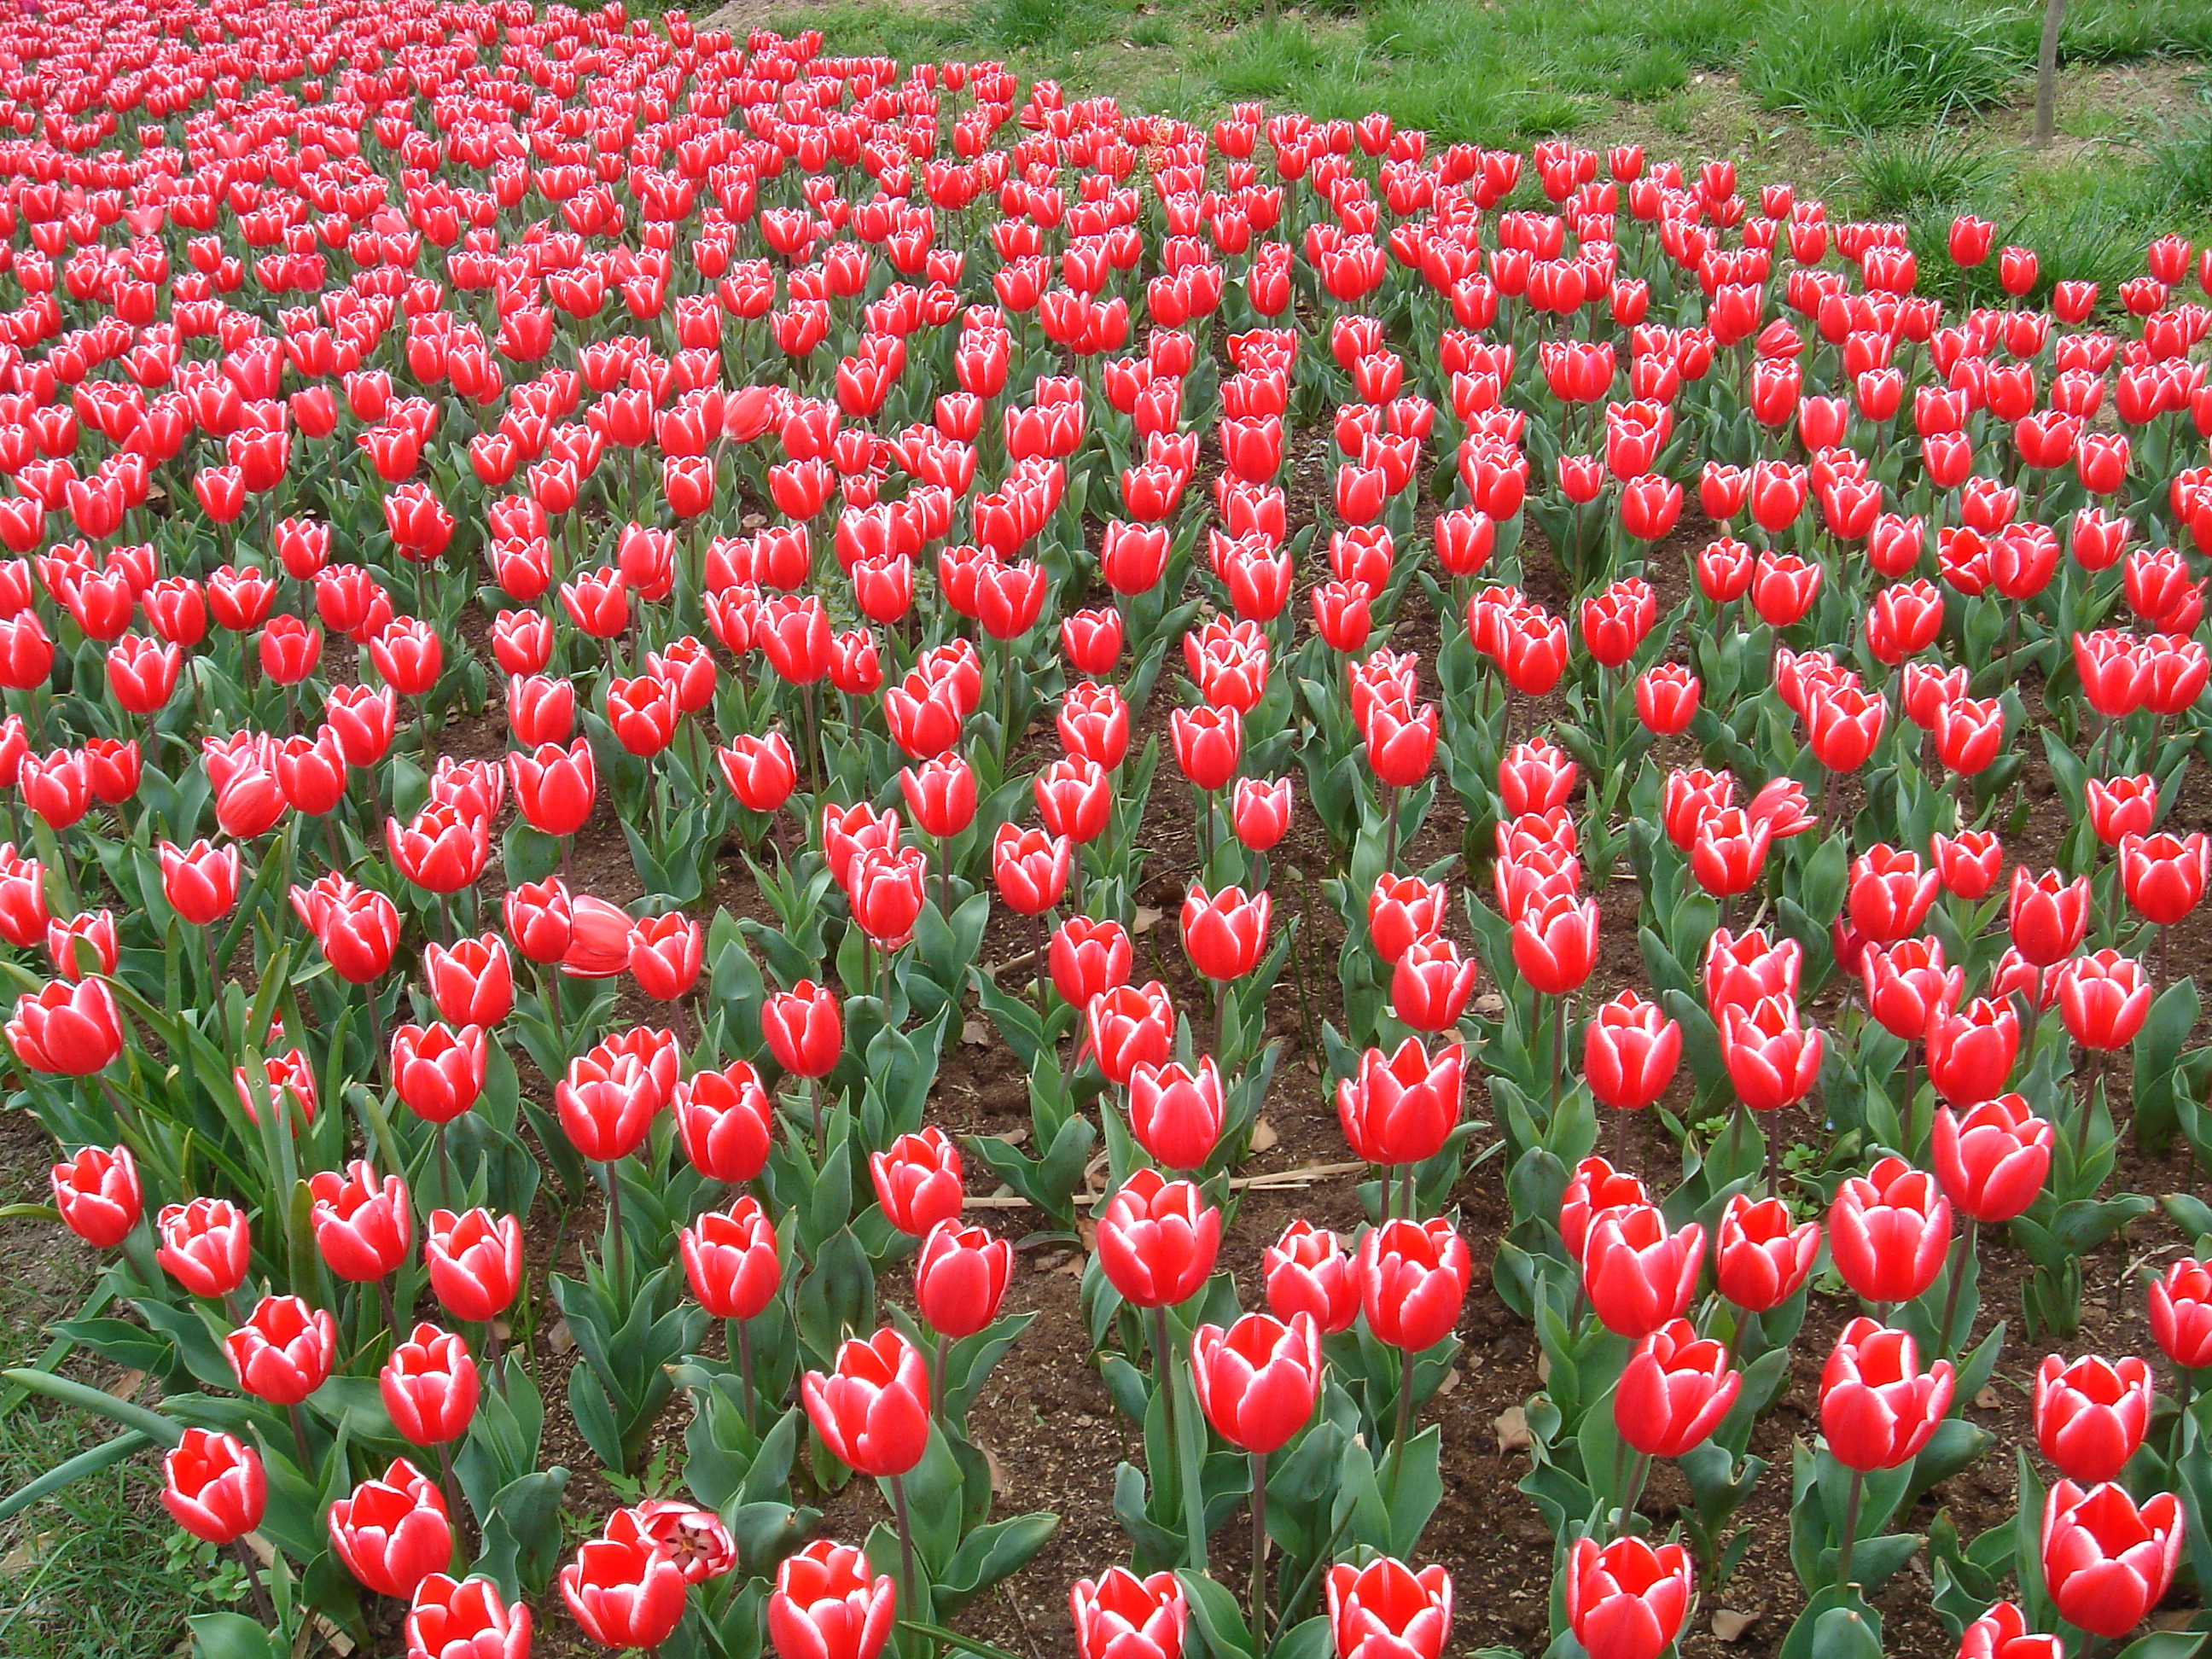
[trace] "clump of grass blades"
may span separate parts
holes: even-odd
[[[1795,110],[1815,123],[1845,131],[1886,131],[1995,104],[2008,99],[2029,64],[2030,54],[2021,47],[2016,10],[1913,0],[1877,0],[1840,5],[1833,0],[1790,0],[1771,9],[1742,70],[1744,85],[1770,107]]]
[[[2137,58],[2212,54],[2212,8],[2197,0],[2070,0],[2061,33],[2061,58],[2067,62],[2121,62]]]
[[[2171,217],[2201,217],[2212,214],[2212,89],[2208,89],[2199,111],[2151,142],[2142,195],[2152,212]]]
[[[2006,169],[1993,155],[1966,140],[1954,129],[1941,125],[1898,136],[1870,134],[1864,138],[1858,160],[1847,181],[1860,212],[1873,217],[1905,217],[1926,209],[1960,210],[1988,201],[1997,194],[2006,180]]]

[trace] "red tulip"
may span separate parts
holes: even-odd
[[[2099,1485],[2085,1492],[2069,1479],[2055,1482],[2046,1496],[2042,1522],[2041,1565],[2045,1583],[2061,1618],[2099,1638],[2117,1638],[2128,1634],[2162,1600],[2176,1571],[2183,1543],[2184,1519],[2179,1500],[2171,1492],[2160,1492],[2139,1505],[2117,1484]]]
[[[1729,1366],[1727,1349],[1718,1341],[1700,1338],[1688,1321],[1677,1319],[1644,1336],[1630,1356],[1615,1390],[1613,1416],[1620,1437],[1645,1456],[1676,1458],[1704,1443],[1728,1414],[1740,1390],[1741,1376]]]
[[[1332,1565],[1325,1581],[1327,1612],[1335,1659],[1438,1659],[1449,1638],[1453,1616],[1453,1590],[1449,1574],[1439,1565],[1415,1571],[1392,1558],[1383,1557],[1360,1566],[1341,1562]]]
[[[1966,1628],[1962,1635],[1956,1659],[2064,1659],[2064,1650],[2058,1636],[2029,1633],[2024,1615],[2015,1603],[2000,1601]]]
[[[1763,996],[1748,1006],[1727,1006],[1720,1016],[1722,1056],[1738,1100],[1753,1110],[1774,1110],[1802,1098],[1809,1092],[1819,1074],[1824,1046],[1820,1032],[1799,1026],[1796,1007],[1783,996]]]
[[[2084,1048],[2101,1052],[2124,1048],[2133,1042],[2148,1016],[2153,988],[2139,961],[2107,949],[2069,958],[2057,971],[2057,998],[2069,1036]]]
[[[580,1545],[575,1559],[561,1569],[557,1579],[564,1601],[588,1638],[609,1649],[657,1648],[681,1623],[686,1603],[687,1584],[680,1567],[656,1542],[642,1538],[619,1540],[600,1537]]]
[[[120,1017],[106,981],[89,978],[74,985],[65,979],[51,981],[39,994],[21,993],[5,1029],[8,1040],[17,1059],[33,1071],[72,1076],[90,1076],[104,1069],[122,1050]]]
[[[959,1340],[982,1331],[997,1316],[1013,1267],[1012,1247],[981,1228],[963,1228],[954,1218],[938,1221],[924,1240],[913,1272],[916,1304],[927,1322],[941,1336]]]
[[[1612,1208],[1592,1218],[1581,1255],[1583,1281],[1592,1309],[1608,1331],[1635,1339],[1647,1334],[1682,1316],[1696,1283],[1705,1254],[1705,1230],[1692,1221],[1674,1234],[1668,1231],[1665,1218],[1656,1206],[1645,1205]]]
[[[211,1299],[225,1297],[242,1283],[250,1257],[250,1231],[245,1214],[228,1200],[200,1196],[184,1205],[166,1205],[156,1218],[156,1231],[161,1240],[156,1262],[191,1294]]]
[[[1952,1237],[1950,1205],[1939,1193],[1935,1178],[1893,1157],[1881,1159],[1865,1176],[1848,1177],[1840,1186],[1828,1217],[1829,1247],[1837,1269],[1854,1292],[1868,1301],[1881,1304],[1909,1302],[1928,1290],[1942,1271]]]
[[[1184,1594],[1175,1573],[1163,1571],[1142,1580],[1126,1569],[1115,1565],[1097,1580],[1079,1579],[1070,1588],[1070,1604],[1079,1659],[1181,1659],[1188,1617]],[[789,1654],[781,1659],[813,1659],[812,1656]]]
[[[404,1438],[419,1446],[441,1445],[458,1439],[466,1432],[479,1399],[480,1377],[464,1339],[426,1322],[416,1325],[408,1340],[394,1346],[379,1375],[380,1392],[394,1425]]]
[[[1419,1038],[1408,1036],[1390,1054],[1376,1048],[1364,1052],[1357,1077],[1339,1081],[1336,1097],[1340,1124],[1352,1149],[1366,1162],[1385,1164],[1418,1164],[1437,1154],[1460,1118],[1462,1106],[1464,1050],[1459,1043],[1442,1045],[1432,1060]]]
[[[1597,1102],[1615,1110],[1638,1110],[1653,1105],[1668,1087],[1679,1064],[1681,1048],[1680,1026],[1656,1006],[1630,991],[1601,1006],[1585,1030],[1583,1073]]]
[[[788,991],[771,994],[763,1006],[761,1019],[763,1036],[774,1058],[788,1073],[810,1079],[825,1076],[835,1068],[842,1049],[842,1024],[837,998],[829,988],[805,979]]]
[[[2163,1277],[2151,1285],[2148,1294],[2148,1317],[2154,1338],[2173,1364],[2188,1370],[2212,1364],[2212,1267],[2191,1257],[2181,1257],[2171,1263]]]
[[[961,1160],[955,1145],[934,1126],[898,1138],[887,1151],[870,1154],[870,1168],[875,1190],[886,1218],[900,1231],[919,1239],[942,1220],[957,1218],[964,1201]]]
[[[2141,1444],[2154,1408],[2154,1389],[2149,1367],[2140,1357],[2129,1355],[2113,1363],[2092,1355],[2070,1364],[2055,1355],[2046,1357],[2038,1368],[2033,1391],[2034,1423],[2039,1446],[2045,1457],[2069,1480],[2088,1485],[2115,1480]]]
[[[1268,1307],[1278,1319],[1286,1321],[1301,1313],[1310,1316],[1324,1336],[1348,1329],[1359,1311],[1359,1282],[1354,1260],[1342,1249],[1334,1233],[1301,1219],[1291,1222],[1279,1239],[1263,1251],[1263,1267]]]
[[[890,1637],[896,1617],[896,1586],[889,1576],[875,1577],[863,1552],[819,1538],[781,1562],[766,1610],[767,1632],[779,1659],[877,1659]]]
[[[1978,1222],[1996,1225],[2024,1213],[2041,1191],[2050,1167],[2054,1136],[2051,1124],[2034,1115],[2023,1096],[2007,1093],[1974,1106],[1960,1115],[1947,1104],[1938,1109],[1932,1135],[1935,1168],[1946,1197],[1955,1209]]]
[[[678,1232],[678,1251],[692,1294],[711,1316],[728,1320],[750,1320],[764,1311],[782,1283],[777,1239],[772,1223],[756,1199],[740,1194],[726,1212],[708,1212]]]
[[[423,1255],[431,1289],[447,1312],[456,1319],[482,1322],[494,1319],[511,1306],[523,1280],[522,1227],[512,1214],[495,1218],[484,1209],[473,1209],[459,1216],[440,1208],[432,1212],[426,1221]]]
[[[112,1148],[87,1147],[70,1158],[51,1166],[50,1181],[56,1205],[68,1229],[95,1249],[112,1249],[120,1244],[137,1224],[143,1210],[142,1193],[135,1163],[126,1146]]]
[[[1278,1449],[1306,1425],[1318,1399],[1322,1373],[1319,1330],[1310,1316],[1295,1315],[1286,1324],[1262,1313],[1246,1314],[1225,1332],[1212,1324],[1200,1325],[1193,1337],[1191,1359],[1193,1380],[1201,1409],[1216,1431],[1240,1449],[1261,1457]]]
[[[513,969],[507,948],[496,935],[488,933],[478,938],[464,939],[450,947],[434,943],[424,948],[423,968],[430,993],[442,1018],[455,1026],[495,1027],[505,1019],[514,1006]]]
[[[223,1344],[241,1391],[281,1407],[295,1406],[316,1391],[331,1375],[337,1339],[335,1323],[327,1310],[310,1310],[299,1297],[289,1295],[264,1297],[244,1324],[227,1335]]]
[[[1565,1608],[1568,1625],[1590,1659],[1656,1659],[1674,1641],[1686,1618],[1692,1590],[1692,1573],[1688,1553],[1680,1543],[1654,1547],[1632,1534],[1601,1547],[1592,1536],[1576,1540],[1566,1569]]]
[[[1135,1171],[1100,1211],[1095,1244],[1102,1270],[1117,1291],[1133,1306],[1146,1310],[1178,1305],[1197,1292],[1211,1274],[1218,1249],[1221,1223],[1219,1212],[1204,1202],[1195,1186],[1186,1181],[1168,1182],[1155,1170],[1143,1168]]]
[[[1717,1279],[1723,1297],[1733,1304],[1752,1313],[1769,1312],[1797,1293],[1809,1278],[1820,1249],[1820,1227],[1815,1221],[1796,1224],[1785,1203],[1777,1197],[1754,1202],[1741,1192],[1730,1199],[1719,1225],[1716,1246]]]
[[[416,1585],[404,1628],[409,1659],[529,1659],[532,1621],[529,1608],[519,1602],[509,1607],[490,1578],[473,1577],[457,1582],[441,1572],[433,1572]]]
[[[1423,1224],[1402,1218],[1390,1221],[1364,1234],[1358,1257],[1362,1310],[1376,1339],[1391,1346],[1419,1353],[1440,1342],[1457,1322],[1471,1279],[1471,1261],[1464,1242],[1445,1219],[1438,1217]]]
[[[833,1373],[807,1371],[800,1389],[810,1420],[832,1454],[859,1473],[882,1478],[904,1475],[921,1460],[929,1435],[929,1383],[921,1355],[895,1329],[887,1327],[868,1340],[849,1340],[839,1348]]]
[[[1914,1456],[1926,1445],[1949,1407],[1955,1382],[1949,1361],[1938,1359],[1927,1375],[1919,1374],[1913,1339],[1902,1331],[1886,1328],[1869,1318],[1859,1317],[1844,1328],[1823,1370],[1820,1384],[1821,1426],[1830,1451],[1847,1468],[1862,1472],[1894,1468]]]
[[[1456,1025],[1478,976],[1476,963],[1462,959],[1456,946],[1449,939],[1433,937],[1414,942],[1400,956],[1393,971],[1390,998],[1391,1010],[1404,1024],[1419,1031],[1439,1033]]]
[[[1093,996],[1085,1008],[1089,1047],[1107,1081],[1127,1087],[1139,1065],[1164,1063],[1173,1051],[1176,1018],[1167,992],[1157,980],[1140,987],[1122,984]]]
[[[735,1185],[756,1179],[766,1164],[775,1134],[775,1110],[752,1066],[736,1060],[720,1071],[702,1071],[678,1084],[672,1093],[672,1108],[680,1142],[692,1165],[709,1179]]]
[[[404,1105],[424,1121],[444,1125],[468,1111],[480,1095],[486,1077],[487,1050],[482,1027],[464,1025],[459,1032],[435,1022],[427,1029],[410,1024],[396,1028],[391,1038],[390,1072],[392,1087]]]
[[[1203,976],[1219,983],[1243,977],[1257,967],[1265,950],[1271,908],[1269,896],[1263,890],[1248,897],[1241,887],[1231,885],[1209,896],[1200,883],[1194,881],[1185,896],[1181,920],[1182,939],[1192,964]]]
[[[194,1537],[220,1546],[233,1543],[258,1526],[266,1506],[266,1474],[259,1455],[251,1448],[230,1435],[194,1426],[185,1428],[178,1444],[164,1455],[161,1504],[174,1522]]]

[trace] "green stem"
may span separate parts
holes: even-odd
[[[1249,1606],[1255,1644],[1264,1649],[1267,1621],[1266,1598],[1266,1498],[1267,1455],[1255,1452],[1251,1455],[1253,1485],[1251,1504],[1253,1534]]]
[[[1844,1520],[1844,1535],[1839,1548],[1836,1583],[1840,1589],[1850,1583],[1850,1572],[1863,1492],[1864,1474],[1855,1468],[1851,1474]]]

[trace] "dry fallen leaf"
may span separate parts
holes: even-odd
[[[1278,1144],[1279,1137],[1267,1120],[1263,1117],[1255,1121],[1249,1142],[1249,1152],[1257,1155],[1269,1151]]]
[[[1712,1617],[1711,1626],[1713,1633],[1721,1642],[1731,1644],[1741,1640],[1759,1617],[1757,1612],[1747,1612],[1726,1608],[1717,1608]]]
[[[1972,1404],[1976,1410],[1992,1411],[1999,1408],[2001,1402],[2000,1398],[1994,1386],[1986,1384],[1972,1397]]]
[[[1164,912],[1139,904],[1134,910],[1132,933],[1141,936],[1148,933],[1163,919]]]
[[[134,1401],[147,1379],[147,1374],[141,1370],[125,1370],[112,1382],[106,1385],[106,1392],[118,1400],[127,1402]]]
[[[1505,1006],[1502,996],[1493,991],[1486,991],[1473,998],[1471,1006],[1474,1012],[1482,1017],[1493,1017],[1503,1012]]]
[[[545,1340],[548,1354],[557,1357],[574,1348],[575,1343],[564,1319],[556,1319],[546,1331]]]
[[[992,1493],[996,1497],[1006,1497],[1009,1488],[1002,1464],[990,1447],[986,1445],[978,1447],[985,1460]]]
[[[1507,1408],[1494,1419],[1493,1427],[1498,1437],[1500,1455],[1528,1450],[1533,1444],[1533,1438],[1524,1407],[1516,1405]]]
[[[1439,1396],[1448,1395],[1455,1390],[1463,1379],[1463,1373],[1456,1365],[1448,1371],[1435,1392]]]
[[[969,1018],[963,1023],[959,1040],[964,1044],[981,1047],[988,1045],[990,1040],[989,1027],[981,1019]]]

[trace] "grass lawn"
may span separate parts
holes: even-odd
[[[156,1659],[179,1649],[187,1614],[208,1608],[211,1577],[216,1594],[241,1584],[236,1568],[216,1576],[213,1547],[197,1545],[172,1524],[158,1502],[161,1478],[157,1459],[145,1455],[79,1483],[0,1525],[0,1652],[11,1659]],[[93,1286],[94,1257],[50,1222],[0,1220],[0,1252],[10,1266],[0,1280],[0,1368],[34,1364],[50,1341],[46,1324],[74,1315]],[[110,1426],[33,1398],[0,1417],[0,1493],[9,1492],[109,1437]],[[0,1204],[47,1201],[48,1138],[27,1114],[0,1113]],[[112,1386],[117,1376],[74,1364],[70,1372]]]
[[[1748,182],[1786,181],[1843,214],[1906,219],[1931,249],[1955,213],[1972,210],[1996,222],[2002,239],[2038,246],[2047,274],[2113,283],[2136,273],[2149,233],[2212,231],[2212,7],[2199,0],[2070,0],[2062,39],[2058,143],[2039,153],[2027,145],[2042,5],[1964,0],[1388,0],[1279,9],[1273,0],[865,0],[766,7],[739,1],[703,19],[825,31],[831,52],[1000,59],[1025,77],[1052,76],[1073,96],[1112,94],[1132,106],[1206,121],[1243,100],[1339,118],[1379,109],[1441,141],[1523,148],[1555,136],[1595,146],[1643,143],[1656,156],[1734,156]]]

